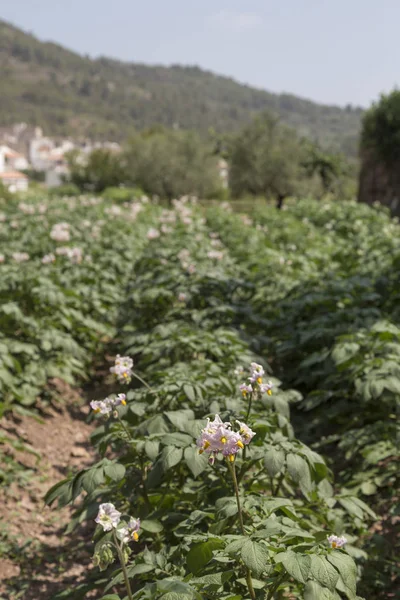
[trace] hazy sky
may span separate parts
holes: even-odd
[[[107,0],[0,0],[0,17],[36,34],[40,39],[56,41],[72,49],[92,56],[105,55],[129,61],[169,64],[195,64],[220,74],[229,75],[240,81],[276,92],[286,91],[322,102],[368,106],[383,91],[389,91],[400,82],[400,44],[399,40],[400,0]]]

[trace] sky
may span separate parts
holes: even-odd
[[[169,65],[174,64],[196,65],[219,74],[230,76],[241,82],[274,92],[287,92],[327,104],[352,105],[367,107],[383,92],[388,92],[400,83],[400,45],[399,40],[400,0],[0,0],[0,17],[46,41],[54,41],[75,51],[95,57],[102,55],[127,61]]]

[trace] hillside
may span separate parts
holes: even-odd
[[[274,94],[243,85],[229,78],[216,75],[196,67],[171,66],[165,67],[122,62],[107,58],[89,59],[53,43],[43,42],[4,21],[0,21],[0,126],[22,121],[43,126],[49,134],[87,135],[99,138],[123,139],[132,128],[142,129],[158,123],[168,126],[178,126],[206,132],[211,126],[220,133],[237,129],[258,111],[268,109],[278,114],[285,123],[295,127],[303,135],[317,139],[326,146],[355,155],[360,124],[361,109],[321,105],[289,94]]]

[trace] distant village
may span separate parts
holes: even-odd
[[[29,172],[44,172],[44,182],[49,187],[55,187],[61,185],[69,171],[65,154],[75,149],[84,155],[90,154],[94,149],[105,148],[117,152],[121,151],[120,144],[113,142],[94,142],[87,140],[78,142],[69,138],[53,137],[45,136],[41,127],[35,127],[22,122],[14,125],[0,127],[0,181],[10,192],[27,191],[29,184]]]

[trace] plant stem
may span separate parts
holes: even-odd
[[[277,496],[279,491],[284,477],[284,473],[282,473],[279,478],[277,484],[277,486],[274,493],[272,489],[271,490],[272,495],[276,497]]]
[[[118,415],[118,421],[124,430],[130,442],[132,442],[134,441],[129,431],[125,425],[120,417]]]
[[[147,382],[134,372],[133,371],[133,376],[138,380],[148,389],[152,391],[152,389],[147,383]]]
[[[230,462],[228,457],[227,461],[230,472],[232,477],[235,493],[238,511],[239,520],[241,532],[245,536],[247,535],[244,526],[243,518],[240,500],[238,484],[236,474],[235,464]],[[246,581],[249,592],[252,600],[256,600],[256,598],[252,582],[251,571],[247,566],[246,569]]]
[[[266,599],[267,600],[272,600],[275,592],[284,579],[285,579],[286,575],[284,572],[278,579],[274,585],[270,590]]]
[[[253,393],[251,393],[249,399],[249,401],[247,411],[246,417],[245,419],[246,423],[247,423],[251,410],[253,398]]]
[[[129,600],[133,600],[132,592],[128,576],[125,562],[123,554],[117,538],[115,530],[113,530],[113,535],[115,542],[115,544],[120,562],[124,578],[126,588]]]

